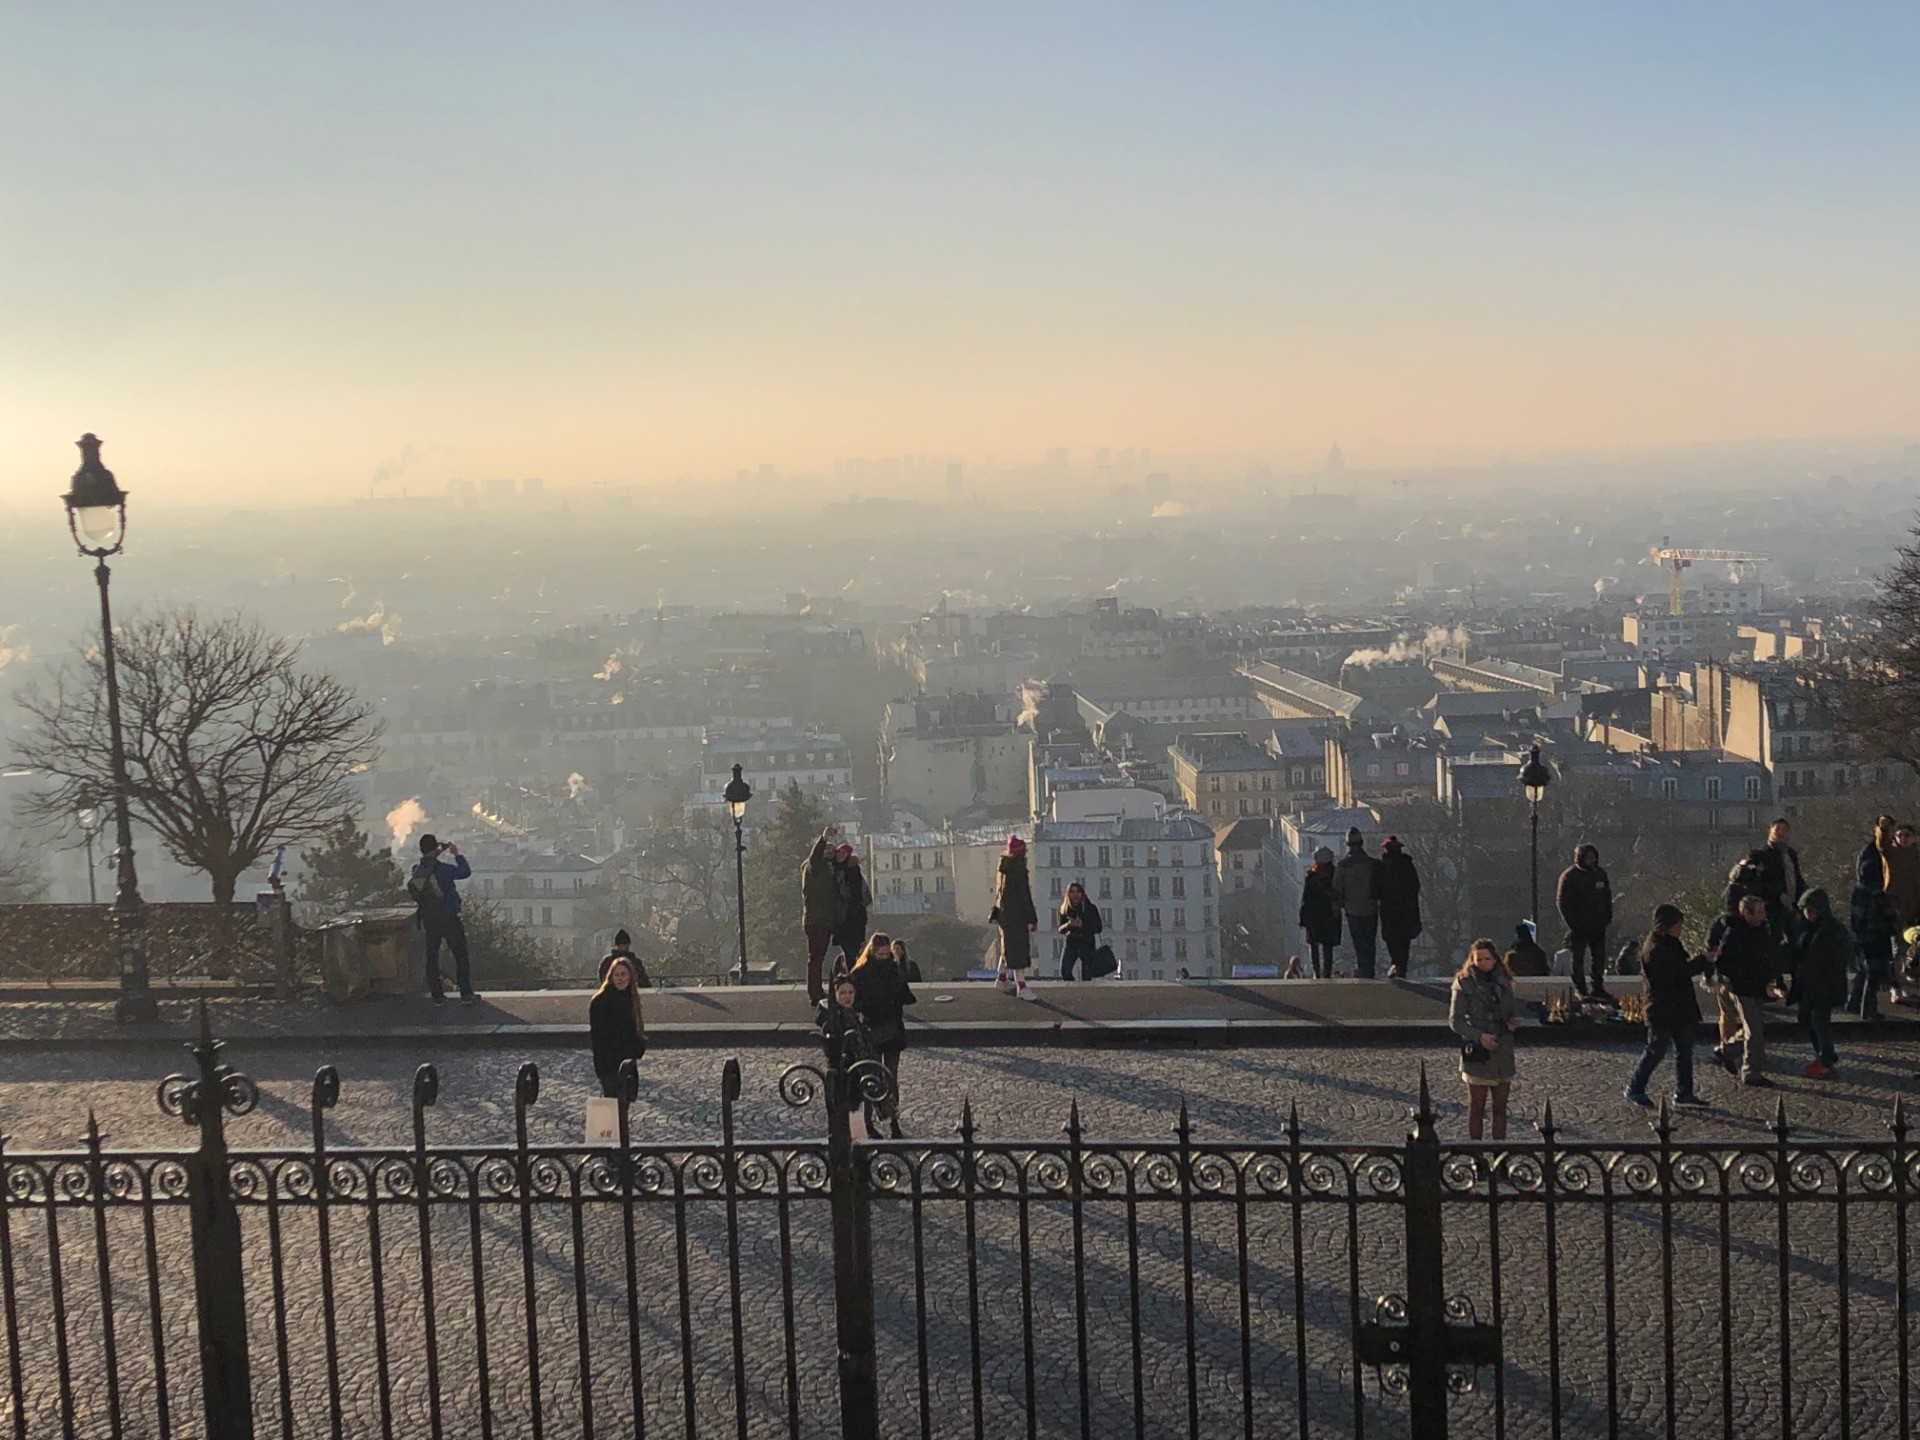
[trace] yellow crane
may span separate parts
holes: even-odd
[[[1661,544],[1651,548],[1652,558],[1669,569],[1669,584],[1670,614],[1678,615],[1684,614],[1684,571],[1695,561],[1725,563],[1737,569],[1767,561],[1771,557],[1763,553],[1704,548],[1672,548],[1669,537],[1663,537]]]

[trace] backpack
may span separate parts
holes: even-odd
[[[418,917],[423,919],[440,912],[444,897],[437,876],[437,861],[426,857],[415,866],[406,883],[407,892],[415,903]]]

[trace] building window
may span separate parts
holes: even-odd
[[[1123,897],[1131,899],[1136,897],[1136,878],[1131,875],[1125,875],[1122,880],[1123,888]]]
[[[1146,865],[1150,868],[1157,868],[1159,864],[1159,849],[1158,845],[1151,844],[1146,847]]]
[[[1123,941],[1124,957],[1130,966],[1138,961],[1138,940],[1133,938],[1127,938]]]
[[[1721,782],[1718,776],[1709,776],[1705,782],[1705,795],[1707,800],[1716,801],[1720,800]]]
[[[1184,937],[1176,937],[1174,944],[1174,961],[1184,963],[1187,959],[1187,943]]]
[[[1263,797],[1261,804],[1262,813],[1270,816],[1272,813],[1272,801],[1270,797]]]
[[[903,881],[896,877],[891,880],[889,884],[889,893],[895,895],[903,894]]]
[[[1161,962],[1164,958],[1164,941],[1158,936],[1151,938],[1149,942],[1149,957],[1151,962]]]
[[[1369,762],[1366,768],[1366,774],[1370,777],[1377,777],[1380,773],[1380,765],[1376,762]]]
[[[1182,930],[1186,929],[1186,915],[1183,907],[1174,907],[1172,914],[1173,928]]]
[[[1049,867],[1057,869],[1062,865],[1062,847],[1056,845],[1049,847]]]
[[[1174,898],[1183,898],[1185,893],[1184,874],[1174,874],[1171,881],[1171,893]],[[1235,858],[1236,868],[1239,868],[1242,857],[1236,853]]]
[[[1097,863],[1100,868],[1107,868],[1110,864],[1110,846],[1103,845],[1098,847],[1097,854]]]
[[[916,875],[913,879],[913,891],[917,894],[924,893],[924,878]],[[1056,884],[1058,883],[1056,878]]]
[[[901,855],[896,851],[889,855],[888,862],[888,869],[896,871],[901,868]]]
[[[913,869],[919,870],[924,868],[924,855],[920,852],[916,851],[913,856]]]
[[[936,870],[945,870],[947,858],[945,851],[936,851],[933,856],[933,868]]]
[[[1305,768],[1300,766],[1294,766],[1290,772],[1290,781],[1293,787],[1298,788],[1305,784]],[[1378,767],[1369,767],[1375,769]]]
[[[1124,919],[1123,928],[1129,932],[1138,929],[1135,907],[1126,907],[1124,911]]]
[[[1211,905],[1203,906],[1202,924],[1204,928],[1211,930],[1213,923],[1213,908]]]
[[[1759,776],[1747,776],[1745,783],[1746,797],[1748,801],[1757,801],[1760,797],[1761,782]]]
[[[945,893],[947,887],[945,875],[937,875],[934,881],[935,893]]]
[[[1151,899],[1158,899],[1161,894],[1160,878],[1156,875],[1148,877],[1147,897]]]
[[[1135,850],[1133,845],[1122,845],[1121,850],[1121,864],[1123,868],[1133,868],[1135,861]]]
[[[1252,813],[1250,800],[1242,798],[1239,802],[1239,814],[1244,817]]]
[[[1219,793],[1221,790],[1221,777],[1216,775],[1208,777],[1208,789],[1209,793]]]
[[[1205,957],[1209,960],[1213,960],[1216,956],[1216,938],[1210,931],[1205,937],[1204,944]]]
[[[1674,800],[1677,796],[1678,786],[1677,779],[1673,777],[1664,777],[1661,782],[1662,797],[1667,800]]]
[[[1111,878],[1102,875],[1098,883],[1098,900],[1111,900]]]
[[[541,924],[547,927],[551,927],[553,923],[553,912],[551,906],[543,906],[541,909]]]
[[[1273,787],[1272,775],[1262,775],[1260,785],[1261,791],[1271,791]]]
[[[1049,892],[1051,896],[1056,899],[1062,898],[1064,889],[1062,877],[1056,874],[1050,880]]]
[[[1210,813],[1216,816],[1220,815],[1223,810],[1223,802],[1217,798],[1210,801]]]
[[[1201,876],[1202,892],[1202,896],[1211,896],[1212,892],[1212,875],[1211,871],[1203,871]]]
[[[1074,845],[1073,850],[1073,866],[1077,871],[1085,868],[1085,847],[1081,845]]]
[[[1149,907],[1148,914],[1148,929],[1159,929],[1162,925],[1162,910],[1158,907]]]
[[[1244,870],[1244,857],[1237,853],[1232,856],[1232,868],[1237,871]],[[1184,894],[1182,878],[1176,877],[1174,892],[1176,896]]]

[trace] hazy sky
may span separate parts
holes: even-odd
[[[0,501],[57,492],[87,428],[136,494],[196,498],[272,482],[360,492],[383,462],[421,489],[447,476],[541,475],[554,485],[913,452],[1024,461],[1050,445],[1315,456],[1336,438],[1357,462],[1783,435],[1902,436],[1920,432],[1920,6],[1723,4],[911,4],[70,4],[17,0],[0,14]]]

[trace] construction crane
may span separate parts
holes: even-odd
[[[1770,556],[1762,553],[1704,548],[1672,548],[1669,537],[1663,537],[1660,545],[1650,549],[1652,557],[1669,570],[1670,614],[1684,615],[1684,571],[1695,561],[1725,563],[1737,569],[1769,560]]]

